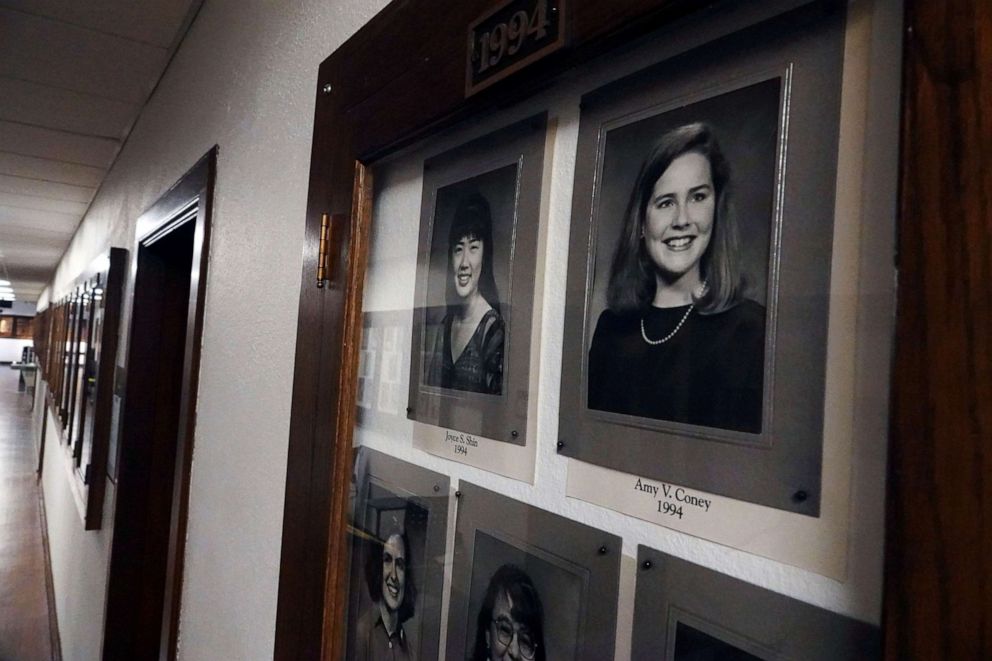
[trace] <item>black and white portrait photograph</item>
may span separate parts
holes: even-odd
[[[770,661],[766,658],[752,654],[718,637],[711,635],[684,622],[677,622],[675,626],[675,636],[673,661]]]
[[[527,406],[530,384],[530,352],[538,237],[548,117],[543,113],[496,130],[424,160],[415,297],[413,309],[407,418],[442,429],[426,446],[429,451],[477,465],[500,467],[505,475],[511,459],[495,457],[474,445],[473,457],[453,453],[443,441],[448,431],[517,446],[527,446]],[[496,456],[513,452],[504,447],[495,451]],[[533,472],[522,468],[519,476]]]
[[[772,235],[781,80],[774,78],[615,128],[606,133],[601,192],[597,213],[598,234],[593,299],[589,312],[595,323],[588,355],[588,408],[635,416],[752,433],[761,432],[769,242]]]
[[[448,621],[446,658],[473,661],[523,661],[585,660],[613,658],[621,544],[619,538],[596,529],[467,483],[461,482]]]
[[[867,661],[881,658],[881,637],[877,626],[788,597],[665,553],[640,545],[638,549],[631,657],[637,659],[657,659],[661,661],[768,661],[780,659],[801,659],[811,661],[830,661],[852,659]]]
[[[507,339],[507,325],[502,311],[510,306],[510,259],[513,252],[513,236],[518,168],[513,164],[446,186],[437,191],[432,231],[428,287],[428,313],[425,337],[424,385],[499,396],[503,393],[504,349]]]
[[[443,515],[447,494],[438,489],[438,494],[424,498],[391,482],[390,475],[400,471],[412,471],[406,486],[415,486],[419,480],[433,494],[432,476],[425,471],[378,453],[363,448],[356,462],[355,513],[351,528],[352,538],[348,646],[348,658],[363,661],[398,660],[402,661],[430,658],[437,650],[441,583],[439,553],[443,556],[445,522],[434,518]]]
[[[554,557],[533,553],[479,530],[476,535],[469,606],[470,613],[468,638],[473,641],[471,661],[500,661],[564,659],[574,659],[578,634],[579,612],[574,606],[584,601],[582,569]]]
[[[827,363],[827,343],[838,157],[844,15],[840,12],[830,20],[804,24],[813,17],[797,13],[789,31],[774,23],[759,24],[660,61],[589,92],[582,96],[571,218],[561,381],[560,452],[588,463],[717,495],[812,516],[819,516]]]

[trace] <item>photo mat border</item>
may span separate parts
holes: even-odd
[[[642,545],[638,545],[632,647],[632,658],[660,658],[671,661],[674,653],[674,623],[679,614],[689,617],[687,624],[735,646],[745,643],[748,653],[765,655],[769,659],[802,659],[810,661],[832,661],[836,659],[860,659],[866,661],[881,658],[881,636],[879,628],[868,623],[826,610]]]
[[[563,360],[559,425],[560,453],[579,460],[752,503],[816,517],[820,507],[828,310],[846,12],[834,3],[814,2],[609,83],[583,96],[573,199],[563,356],[583,356],[582,361]],[[760,435],[672,423],[591,410],[587,407],[586,376],[591,325],[588,310],[596,253],[597,205],[602,184],[601,166],[607,126],[627,124],[638,118],[658,115],[688,99],[703,100],[769,77],[774,71],[782,74],[782,133],[776,140],[782,151],[776,163],[778,182],[772,209],[781,210],[781,221],[770,235],[768,301],[763,429]],[[624,435],[624,452],[617,452],[614,443],[603,440]],[[810,199],[820,202],[807,214]],[[823,248],[811,253],[808,244]]]
[[[411,343],[409,390],[407,417],[418,422],[522,446],[527,445],[528,427],[529,372],[531,353],[531,331],[534,321],[534,288],[526,285],[533,280],[537,259],[537,248],[540,225],[545,148],[548,131],[548,114],[544,112],[517,122],[425,160]],[[423,384],[423,361],[434,215],[438,189],[497,170],[511,164],[518,164],[512,245],[510,251],[508,281],[510,285],[504,312],[506,326],[503,391],[499,396],[432,387]]]
[[[468,624],[476,614],[468,612],[474,557],[476,532],[480,531],[530,553],[537,549],[542,553],[536,557],[546,561],[548,555],[585,570],[588,579],[585,587],[586,603],[582,605],[575,661],[589,661],[613,658],[615,646],[622,540],[616,536],[461,480],[452,566],[446,653],[449,658],[467,658],[472,641],[466,638]],[[520,548],[525,544],[530,550]]]
[[[442,630],[442,608],[450,494],[450,477],[366,447],[357,447],[355,452],[353,495],[349,541],[351,552],[348,581],[349,591],[348,602],[350,610],[358,602],[365,588],[365,578],[361,555],[356,552],[361,546],[354,524],[365,517],[366,511],[357,511],[359,506],[364,503],[370,485],[375,484],[396,494],[408,494],[407,499],[425,510],[428,516],[425,537],[423,562],[424,574],[418,580],[422,607],[418,658],[435,658],[439,654]],[[346,627],[349,650],[353,641],[359,614],[349,612]]]

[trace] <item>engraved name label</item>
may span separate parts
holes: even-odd
[[[470,448],[478,448],[478,441],[472,435],[464,433],[451,431],[447,430],[443,430],[445,437],[444,441],[449,447],[454,454],[459,455],[467,456]]]
[[[475,21],[469,26],[467,46],[466,97],[473,94],[519,69],[545,56],[561,47],[564,42],[562,27],[564,0],[510,0]]]
[[[694,513],[699,514],[708,513],[714,501],[704,495],[685,488],[661,482],[655,483],[638,477],[633,485],[633,491],[645,494],[654,501],[657,514],[681,519]]]

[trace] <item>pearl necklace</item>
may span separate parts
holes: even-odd
[[[643,315],[640,321],[640,327],[642,338],[648,345],[655,346],[665,343],[672,339],[678,332],[686,321],[694,308],[694,304],[690,304],[682,318],[671,332],[664,337],[658,340],[653,340],[649,339],[646,333],[644,319]]]

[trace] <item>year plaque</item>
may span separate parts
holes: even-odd
[[[508,0],[476,19],[468,28],[466,80],[466,96],[470,96],[531,63],[559,49],[564,44],[563,19],[565,0]]]

